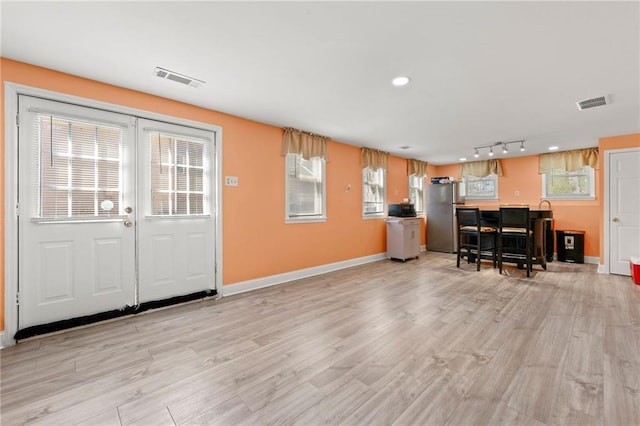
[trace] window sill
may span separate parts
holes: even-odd
[[[362,218],[366,220],[367,219],[379,219],[387,217],[388,216],[384,213],[380,213],[376,214],[364,215],[363,216]]]
[[[315,216],[311,217],[303,217],[285,218],[285,224],[289,224],[310,223],[322,223],[327,221],[327,217],[325,216],[320,217],[318,216]]]
[[[541,198],[548,200],[553,200],[562,201],[560,200],[569,201],[592,201],[596,199],[596,197],[594,196],[581,196],[577,197],[563,196],[544,196]]]

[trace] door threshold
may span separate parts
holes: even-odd
[[[217,295],[217,290],[205,290],[185,295],[154,301],[145,302],[136,306],[127,306],[121,309],[112,310],[84,316],[67,319],[39,325],[32,326],[19,330],[14,336],[14,340],[18,341],[33,337],[73,328],[110,320],[126,316],[139,314],[146,311],[183,303],[199,299],[203,299]]]

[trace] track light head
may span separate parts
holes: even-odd
[[[474,151],[474,157],[477,158],[479,157],[479,152],[478,148],[475,148]]]
[[[490,147],[490,152],[489,150],[488,156],[492,157],[494,155],[493,151],[493,147]]]
[[[521,152],[525,151],[524,141],[521,141],[520,150]]]
[[[508,152],[507,144],[505,143],[503,143],[502,149],[502,153],[505,154],[509,153]]]

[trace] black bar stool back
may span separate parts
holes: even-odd
[[[475,256],[475,260],[477,264],[477,271],[479,271],[481,258],[482,253],[490,253],[494,269],[496,266],[497,258],[496,239],[497,235],[496,228],[489,226],[482,226],[480,218],[480,212],[479,208],[465,207],[456,208],[457,228],[457,240],[458,244],[457,257],[457,267],[460,267],[460,260],[463,255],[463,250],[466,250],[467,262],[470,263],[472,256]]]
[[[502,271],[502,263],[505,258],[512,259],[526,263],[527,273],[528,278],[532,269],[533,245],[533,231],[531,230],[530,211],[528,207],[500,207],[499,212],[498,243],[498,261],[500,274]]]

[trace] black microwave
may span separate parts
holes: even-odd
[[[417,215],[415,209],[414,204],[410,203],[402,203],[398,204],[388,204],[388,215],[396,217],[416,217]]]

